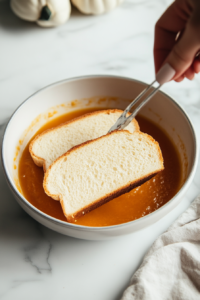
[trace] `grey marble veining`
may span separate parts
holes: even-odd
[[[37,27],[37,25],[20,20],[11,13],[8,0],[0,0],[0,136],[2,136],[3,125],[20,103],[37,90],[53,82],[66,78],[90,74],[110,74],[130,77],[151,83],[154,78],[153,51],[153,38],[155,22],[166,8],[173,1],[169,0],[127,0],[118,8],[109,14],[98,16],[85,16],[73,9],[71,18],[65,25],[57,28],[47,29]],[[200,163],[193,181],[182,202],[168,215],[152,226],[139,232],[112,241],[100,242],[83,241],[64,236],[50,230],[39,224],[25,213],[15,201],[6,183],[1,165],[0,169],[0,299],[7,300],[15,299],[26,300],[38,299],[103,300],[119,300],[131,276],[141,262],[144,255],[158,235],[168,228],[171,223],[185,210],[200,191]],[[195,126],[200,143],[200,75],[191,82],[186,80],[179,84],[172,82],[164,86],[163,90],[176,99],[184,108]]]

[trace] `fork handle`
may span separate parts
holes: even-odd
[[[162,85],[167,82],[171,80],[174,76],[176,73],[176,71],[167,63],[164,65],[163,65],[156,75],[156,81],[161,85]]]

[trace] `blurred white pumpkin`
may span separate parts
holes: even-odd
[[[50,27],[57,26],[63,24],[67,21],[70,16],[71,11],[71,7],[70,0],[11,0],[11,8],[16,15],[22,19],[29,21],[34,21],[39,25],[43,27]]]
[[[108,12],[113,9],[124,1],[125,0],[72,0],[72,3],[82,12],[86,14],[100,14]]]

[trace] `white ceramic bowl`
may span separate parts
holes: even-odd
[[[137,96],[146,85],[133,79],[111,76],[89,76],[65,80],[49,86],[36,93],[23,102],[14,113],[7,125],[4,135],[2,145],[2,162],[7,182],[17,201],[26,212],[36,220],[42,224],[60,233],[78,238],[94,240],[110,238],[130,233],[150,225],[157,221],[168,213],[180,202],[183,195],[189,187],[194,175],[197,163],[197,141],[193,127],[188,117],[182,108],[171,98],[164,93],[160,92],[141,110],[141,114],[151,120],[160,125],[169,135],[178,149],[181,160],[183,170],[182,175],[183,186],[176,195],[167,203],[156,211],[144,217],[137,220],[119,225],[106,227],[91,227],[81,226],[64,222],[49,216],[40,211],[28,202],[19,191],[19,184],[17,176],[17,169],[14,170],[13,164],[18,165],[20,156],[24,148],[30,139],[39,128],[47,121],[48,117],[55,117],[68,111],[88,107],[115,107],[123,109],[126,107],[130,100]],[[20,147],[17,151],[16,161],[13,163],[14,156],[16,155],[16,148],[21,138]]]

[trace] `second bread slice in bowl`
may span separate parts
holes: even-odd
[[[49,168],[45,174],[43,185],[46,194],[56,200],[60,201],[64,214],[69,222],[71,222],[88,212],[118,196],[129,191],[145,182],[164,169],[162,154],[158,143],[150,136],[138,131],[133,133],[123,130],[121,131],[116,131],[91,141],[86,142],[73,148],[56,160]]]
[[[43,167],[45,172],[54,161],[73,147],[86,141],[95,139],[106,134],[111,127],[115,123],[122,113],[122,110],[114,109],[110,109],[108,110],[97,111],[90,113],[88,113],[80,117],[74,119],[54,128],[47,130],[41,134],[35,137],[35,138],[31,143],[29,149],[31,155],[36,165]],[[139,130],[139,126],[136,120],[134,118],[131,123],[127,126],[127,130],[131,132],[137,131]]]

